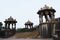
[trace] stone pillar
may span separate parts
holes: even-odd
[[[7,23],[5,23],[5,28],[7,28]]]
[[[49,21],[48,16],[48,11],[45,11],[45,15],[46,21],[47,23]]]
[[[55,23],[54,23],[53,34],[55,34]]]
[[[33,28],[33,25],[30,25],[30,28]]]
[[[25,28],[28,28],[28,25],[26,25],[27,27]]]
[[[43,14],[42,12],[39,16],[39,23],[43,23]]]
[[[13,28],[13,23],[12,25],[12,30]]]
[[[10,23],[8,23],[8,29],[10,29]]]
[[[43,16],[39,15],[39,23],[42,23],[42,17]]]
[[[33,24],[32,27],[33,29]]]
[[[31,29],[31,25],[28,25],[28,29],[30,27]]]
[[[25,27],[26,29],[26,24]]]
[[[55,33],[55,26],[56,28],[55,24],[56,26],[55,21],[55,15],[53,15],[54,27],[54,35]]]
[[[16,30],[16,23],[14,25]]]
[[[55,16],[51,15],[52,21],[54,21],[54,17]]]
[[[46,23],[48,21],[47,18],[46,14],[45,17]]]
[[[51,15],[51,20],[54,20],[54,13],[50,11]]]
[[[41,19],[43,23],[43,13],[41,13]]]
[[[51,19],[53,26],[53,28],[52,35],[56,34],[55,33],[55,16],[53,12],[49,12],[51,13]]]
[[[28,28],[28,25],[25,25],[25,28]]]

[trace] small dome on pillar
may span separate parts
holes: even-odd
[[[12,24],[12,28],[13,30],[13,23],[15,27],[14,28],[15,30],[16,28],[16,23],[17,23],[16,19],[13,19],[11,15],[9,18],[5,19],[4,24],[5,22],[5,28],[11,29],[9,28],[11,27],[10,24]]]
[[[32,22],[28,20],[25,24],[25,28],[29,28],[27,27],[33,28],[33,23]]]
[[[8,19],[8,21],[12,21],[13,19],[11,15]]]
[[[43,13],[47,11],[50,12],[50,11],[54,13],[55,12],[56,12],[54,8],[53,10],[53,8],[46,5],[43,7],[39,10],[38,10],[37,14],[41,14],[43,11]]]
[[[25,24],[25,25],[34,24],[32,22],[28,20]]]
[[[9,18],[5,19],[4,23],[5,22],[12,22],[17,23],[16,19],[13,19],[11,15]]]

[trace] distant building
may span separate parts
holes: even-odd
[[[33,22],[32,22],[28,20],[29,21],[25,22],[24,26],[25,24],[25,28],[33,28]]]
[[[8,29],[12,29],[11,28],[10,28],[12,24],[12,28],[13,29],[16,29],[16,23],[17,23],[16,19],[14,19],[10,16],[9,18],[4,21],[6,30],[8,27]],[[14,28],[13,27],[14,25]]]
[[[4,21],[5,25],[5,27],[2,27],[0,31],[0,37],[5,37],[3,38],[8,37],[9,37],[15,34],[16,32],[16,23],[17,23],[16,19],[14,19],[10,16],[9,18]],[[0,24],[1,26],[3,25],[1,24]],[[10,27],[11,27],[11,28],[10,29]]]

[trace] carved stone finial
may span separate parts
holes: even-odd
[[[49,6],[46,5],[42,8],[40,8],[44,10],[45,9],[49,9]]]
[[[45,8],[48,9],[49,9],[49,6],[45,5]]]
[[[50,9],[53,9],[51,6]]]

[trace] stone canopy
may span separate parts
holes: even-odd
[[[6,18],[4,22],[10,22],[17,23],[16,19],[13,19],[11,15],[7,20]]]
[[[53,10],[53,8],[46,5],[43,7],[37,12],[38,14],[43,13],[47,11],[50,11],[54,13],[56,12],[54,8]],[[45,14],[44,13],[44,15],[45,15]]]
[[[32,22],[28,20],[25,24],[26,25],[33,25],[33,23]]]

